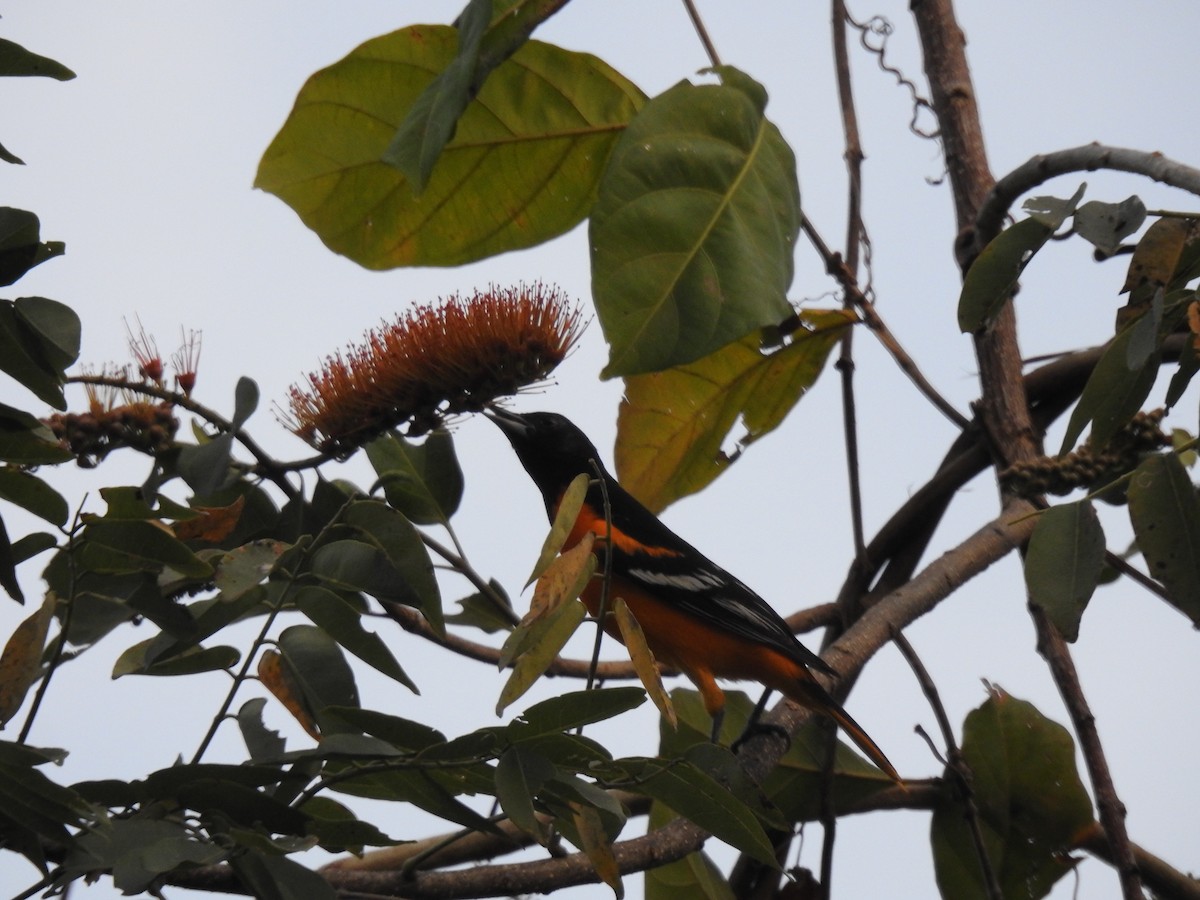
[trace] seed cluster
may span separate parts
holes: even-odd
[[[581,313],[557,287],[537,283],[506,288],[492,286],[469,297],[454,295],[435,305],[422,305],[364,334],[364,341],[326,359],[323,368],[289,390],[288,428],[325,454],[346,455],[381,433],[406,424],[409,435],[419,435],[437,426],[449,415],[482,410],[488,403],[545,379],[564,358],[581,333]]]
[[[1159,427],[1165,412],[1161,409],[1148,412],[1139,412],[1123,430],[1113,437],[1099,453],[1087,442],[1077,450],[1060,457],[1044,457],[1011,466],[1000,473],[1001,484],[1005,489],[1024,497],[1032,497],[1044,494],[1065,495],[1078,488],[1096,489],[1136,467],[1144,455],[1170,444],[1170,439]]]
[[[93,406],[88,412],[55,414],[44,420],[54,434],[75,456],[79,466],[90,469],[111,452],[122,447],[127,447],[151,454],[162,452],[171,448],[180,421],[174,416],[174,405],[166,402],[156,403],[137,401],[113,407]]]

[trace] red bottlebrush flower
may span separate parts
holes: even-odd
[[[454,294],[439,305],[420,306],[365,334],[363,343],[328,358],[320,372],[308,375],[306,383],[291,386],[286,424],[293,432],[318,449],[333,454],[347,454],[380,433],[408,423],[409,434],[421,434],[440,423],[448,415],[482,410],[489,402],[543,380],[562,361],[581,333],[581,313],[558,288],[538,283],[507,288],[490,287],[467,298]]]
[[[181,347],[171,356],[171,363],[175,373],[176,382],[180,391],[189,397],[195,386],[201,349],[201,333],[196,330],[183,331]]]
[[[138,319],[138,334],[135,336],[127,321],[126,326],[130,351],[138,365],[139,373],[147,380],[161,387],[164,383],[165,368],[154,339],[146,331]]]

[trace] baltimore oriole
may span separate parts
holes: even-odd
[[[580,472],[593,476],[583,504],[563,549],[572,548],[589,531],[596,535],[597,573],[608,567],[610,598],[622,597],[637,620],[656,659],[683,672],[697,686],[717,733],[726,698],[714,678],[750,679],[779,691],[793,702],[831,717],[879,768],[898,782],[900,777],[878,746],[813,677],[812,670],[835,676],[839,673],[799,642],[783,619],[757,594],[674,533],[609,475],[589,439],[565,417],[551,413],[518,414],[494,408],[486,413],[507,436],[520,461],[542,493],[551,522],[566,488]],[[594,618],[599,616],[602,580],[598,573],[581,596]],[[614,622],[603,622],[606,631],[621,640]],[[611,521],[605,522],[605,508],[610,511]]]

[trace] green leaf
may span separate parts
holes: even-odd
[[[459,118],[470,102],[479,50],[492,14],[492,0],[470,0],[457,22],[458,44],[455,56],[421,93],[412,105],[383,156],[384,161],[400,170],[412,186],[414,195],[419,196],[427,184],[435,163],[454,134]]]
[[[702,852],[694,852],[680,860],[648,870],[645,874],[645,900],[737,900],[724,876],[708,855]]]
[[[277,758],[285,752],[286,742],[277,730],[267,728],[263,720],[263,712],[267,702],[265,698],[259,697],[245,702],[237,712],[236,719],[249,753],[251,761],[267,760]]]
[[[410,803],[440,818],[469,829],[495,833],[497,829],[488,820],[455,798],[454,794],[424,771],[418,769],[410,770],[372,771],[364,769],[352,778],[338,781],[330,787],[340,793],[389,801]]]
[[[495,769],[495,793],[503,811],[515,825],[541,842],[545,840],[545,826],[537,820],[534,799],[544,784],[558,774],[557,767],[539,753],[519,746],[512,746],[500,756]]]
[[[318,627],[297,624],[286,629],[279,635],[278,648],[293,677],[302,689],[310,707],[318,716],[319,721],[325,723],[321,714],[326,707],[358,707],[359,699],[353,673],[334,640]]]
[[[71,452],[59,444],[49,428],[32,415],[10,406],[0,403],[0,460],[22,465],[54,464],[73,459]]]
[[[409,678],[378,634],[364,629],[361,622],[361,614],[338,595],[324,588],[315,586],[304,586],[296,595],[295,602],[298,609],[344,648],[379,671],[419,694],[416,686]]]
[[[241,428],[257,408],[259,400],[259,389],[257,383],[252,379],[244,376],[239,378],[235,388],[235,406],[232,421],[234,428]]]
[[[738,423],[747,430],[739,440],[737,453],[776,428],[818,378],[830,353],[855,317],[839,310],[801,312],[800,316],[805,328],[795,333],[788,345],[769,353],[762,351],[757,334],[735,342],[698,361],[669,370],[627,378],[619,412],[615,460],[618,481],[652,511],[659,512],[674,501],[702,489],[718,477],[735,458],[721,449]]]
[[[253,850],[230,857],[230,862],[240,881],[248,886],[258,900],[337,900],[337,894],[329,883],[317,873],[286,856],[274,855],[259,851]]]
[[[570,230],[589,213],[603,168],[616,137],[640,105],[643,97],[635,86],[597,58],[530,41],[494,70],[458,119],[456,129],[419,197],[401,172],[381,160],[400,123],[428,85],[456,58],[458,30],[439,26],[414,26],[366,42],[344,59],[309,78],[284,126],[264,154],[254,185],[278,196],[333,250],[372,270],[414,265],[450,266],[537,244]]]
[[[785,295],[793,277],[793,254],[801,217],[794,155],[776,127],[764,117],[765,91],[744,74],[722,66],[720,85],[680,83],[647,104],[628,128],[613,151],[590,222],[593,292],[598,317],[611,353],[602,377],[638,374],[693,362],[763,326],[781,323],[792,311]]]
[[[69,80],[76,77],[74,72],[55,60],[36,54],[13,42],[5,39],[0,39],[0,77],[23,76],[39,76],[48,77],[61,81]]]
[[[60,302],[40,297],[20,297],[14,303],[15,312],[33,338],[41,355],[56,372],[61,373],[78,359],[81,340],[81,323],[77,314],[68,306]]]
[[[67,408],[62,386],[64,377],[61,368],[53,365],[47,357],[37,334],[28,326],[12,301],[0,300],[0,370],[6,373],[37,396],[41,400],[59,410]]]
[[[6,148],[0,143],[0,159],[11,164],[20,165],[25,165],[24,161]]]
[[[157,638],[151,638],[134,645],[122,653],[115,663],[112,672],[113,679],[132,674],[155,676],[179,676],[232,669],[240,659],[240,653],[235,647],[219,646],[209,648],[193,647],[165,658],[154,652],[160,646]]]
[[[1025,267],[1055,231],[1034,217],[1021,221],[1006,229],[988,244],[972,264],[965,277],[958,304],[958,324],[962,332],[971,333],[981,330],[994,318],[1010,295]]]
[[[446,740],[445,736],[439,731],[427,725],[376,711],[352,707],[330,707],[326,712],[342,720],[352,727],[379,738],[402,750],[422,751],[436,744],[443,744]]]
[[[639,687],[614,688],[574,691],[535,704],[525,710],[516,721],[507,726],[508,735],[512,741],[527,740],[540,735],[564,732],[613,717],[641,706],[646,700],[645,692]]]
[[[23,508],[47,521],[60,526],[65,524],[69,516],[69,509],[65,500],[60,494],[39,478],[23,470],[10,466],[0,466],[0,497]]]
[[[778,867],[771,842],[758,819],[746,804],[730,790],[689,762],[678,760],[644,759],[621,759],[616,762],[636,779],[640,790],[730,845],[772,868]]]
[[[1074,214],[1074,228],[1077,233],[1107,255],[1115,253],[1123,240],[1137,231],[1145,221],[1147,211],[1143,202],[1135,195],[1119,203],[1107,203],[1099,201],[1090,201],[1080,206]]]
[[[9,207],[0,207],[0,286],[13,284],[32,268],[49,259],[65,253],[65,245],[60,242],[42,242],[40,238],[40,221],[34,213]]]
[[[368,459],[376,472],[388,503],[402,513],[411,521],[419,525],[446,524],[457,509],[463,493],[463,477],[455,455],[451,435],[443,429],[437,429],[419,444],[393,434],[385,436],[365,446]]]
[[[438,634],[444,634],[444,624],[440,593],[430,558],[419,533],[405,517],[379,501],[359,501],[349,505],[342,518],[345,524],[357,529],[385,554],[390,565],[399,575],[399,581],[393,585],[389,598],[420,609],[426,619]]]
[[[1041,514],[1030,539],[1024,565],[1026,584],[1032,601],[1042,607],[1066,640],[1072,642],[1077,640],[1081,616],[1097,585],[1104,561],[1105,543],[1104,534],[1092,503],[1085,501],[1052,507]]]
[[[207,578],[212,576],[212,567],[197,556],[164,527],[154,522],[145,520],[119,520],[95,519],[85,527],[84,536],[88,544],[114,552],[128,561],[131,567],[155,570],[165,566],[191,578]]]
[[[288,545],[278,541],[265,539],[251,542],[235,548],[221,555],[215,564],[214,582],[219,592],[221,603],[231,603],[258,585],[266,578],[283,553],[288,549]]]
[[[1138,545],[1147,562],[1150,575],[1164,585],[1170,603],[1190,618],[1195,624],[1200,625],[1200,501],[1183,465],[1174,453],[1148,456],[1134,472],[1128,490],[1129,513]]]
[[[237,475],[230,465],[231,455],[234,437],[232,433],[222,433],[204,443],[180,446],[176,464],[179,474],[197,496],[209,496],[227,486]]]
[[[509,631],[512,627],[512,617],[500,611],[494,601],[480,593],[475,593],[457,601],[461,611],[452,615],[446,616],[445,621],[450,624],[473,627],[490,634],[500,631]],[[511,609],[511,604],[500,583],[491,578],[489,585],[505,602]]]
[[[1102,449],[1112,437],[1124,427],[1141,408],[1152,389],[1157,376],[1160,353],[1157,347],[1146,356],[1139,369],[1131,371],[1129,364],[1132,354],[1135,358],[1141,355],[1130,350],[1139,341],[1144,323],[1151,316],[1143,315],[1121,330],[1106,349],[1089,377],[1069,420],[1060,453],[1065,453],[1072,449],[1088,423],[1092,423],[1090,439],[1093,449]]]
[[[1081,831],[1093,822],[1091,803],[1076,770],[1074,744],[1066,729],[1041,715],[1032,705],[994,689],[986,703],[968,715],[963,729],[962,754],[971,771],[973,793],[986,850],[1004,897],[1043,898],[1057,880],[1072,869],[1074,862],[1066,852],[1073,847]],[[931,827],[936,879],[942,896],[965,900],[986,897],[978,857],[959,801],[949,792],[934,811]]]
[[[318,796],[304,802],[300,809],[309,819],[309,832],[318,838],[323,849],[332,852],[350,852],[361,854],[363,846],[389,846],[401,843],[389,837],[372,824],[357,819],[351,810],[329,797]]]

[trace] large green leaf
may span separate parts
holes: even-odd
[[[1200,500],[1183,464],[1173,452],[1149,457],[1134,471],[1128,490],[1129,512],[1139,548],[1147,561],[1149,574],[1165,586],[1169,602],[1200,626]]]
[[[733,458],[721,449],[739,421],[747,430],[739,442],[739,450],[775,429],[817,379],[830,352],[854,318],[851,314],[836,310],[802,312],[801,317],[808,329],[797,332],[788,345],[769,353],[761,351],[757,333],[729,345],[697,361],[662,372],[628,377],[619,413],[615,460],[619,481],[651,510],[660,511],[675,500],[702,489],[726,469]]]
[[[367,456],[375,470],[388,502],[416,524],[446,524],[457,509],[463,492],[463,477],[455,455],[451,435],[442,428],[434,431],[420,444],[394,434],[384,436],[366,446]]]
[[[1052,507],[1041,514],[1029,542],[1024,568],[1026,583],[1032,602],[1042,607],[1068,642],[1077,640],[1081,616],[1097,585],[1104,560],[1105,543],[1104,534],[1096,512],[1090,500]]]
[[[167,566],[184,575],[195,578],[205,578],[212,575],[212,567],[193,553],[186,545],[176,539],[166,527],[152,521],[144,520],[96,519],[88,524],[84,532],[86,543],[96,550],[109,551],[114,555],[110,562],[116,564],[123,560],[127,571],[137,568],[155,570]]]
[[[398,581],[394,580],[387,596],[420,609],[431,626],[440,633],[444,632],[444,622],[439,588],[433,573],[433,566],[417,529],[402,515],[379,501],[359,501],[350,505],[343,514],[344,523],[358,529],[386,556],[388,564],[401,576]]]
[[[1076,770],[1074,744],[1065,728],[1042,716],[1032,705],[994,689],[988,701],[968,715],[963,728],[962,754],[972,773],[972,788],[984,845],[1004,897],[1041,898],[1074,864],[1068,853],[1081,833],[1093,820],[1091,802]],[[935,809],[931,825],[936,879],[943,897],[964,900],[986,897],[978,855],[965,821],[961,800],[949,794]]]
[[[593,292],[599,320],[611,350],[604,377],[657,371],[697,360],[763,326],[781,323],[792,311],[785,296],[793,275],[793,253],[801,218],[795,157],[776,127],[765,118],[766,94],[761,85],[734,69],[722,67],[720,84],[680,83],[647,104],[615,147],[590,222]]]
[[[279,650],[292,675],[303,691],[310,707],[319,716],[326,707],[359,706],[358,693],[353,674],[337,644],[320,628],[304,625],[295,625],[283,630],[278,639]]]
[[[47,403],[60,410],[67,408],[62,388],[65,367],[75,360],[78,351],[79,321],[74,312],[62,304],[43,298],[21,298],[15,302],[0,299],[0,368]]]
[[[456,129],[418,198],[402,172],[381,161],[399,124],[425,88],[455,57],[459,32],[447,26],[413,26],[366,42],[341,61],[311,77],[298,96],[295,108],[263,156],[255,185],[281,197],[330,248],[373,270],[410,265],[455,265],[543,242],[572,228],[588,214],[613,142],[644,100],[638,88],[595,57],[531,41],[495,69],[458,120]]]
[[[296,606],[312,621],[347,650],[379,671],[418,693],[416,686],[409,678],[378,634],[363,627],[361,613],[335,593],[322,587],[309,585],[301,588],[295,598]]]

